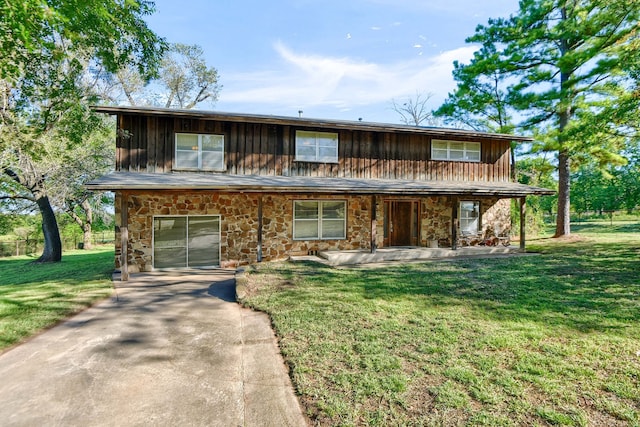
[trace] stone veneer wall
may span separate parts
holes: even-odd
[[[352,196],[325,196],[265,194],[247,193],[224,193],[203,191],[190,193],[164,192],[131,192],[128,196],[129,237],[128,244],[129,272],[152,271],[152,241],[153,217],[159,215],[221,215],[220,237],[221,241],[220,266],[225,268],[257,262],[258,250],[258,199],[262,197],[263,228],[262,251],[264,261],[285,259],[293,255],[307,255],[310,251],[333,250],[344,250],[368,248],[370,243],[370,197]],[[305,199],[320,200],[345,200],[347,204],[347,240],[293,240],[293,201]],[[120,268],[120,192],[116,198],[116,268]]]
[[[152,271],[152,235],[154,215],[220,215],[221,267],[233,267],[256,262],[258,251],[258,199],[262,196],[263,231],[262,252],[264,261],[286,259],[291,256],[307,254],[314,251],[369,249],[371,238],[371,196],[319,196],[291,194],[222,193],[205,191],[188,193],[170,192],[147,192],[137,191],[128,194],[129,235],[129,272]],[[293,240],[293,200],[345,200],[347,204],[347,240]],[[437,238],[441,247],[450,246],[451,212],[451,197],[442,196],[421,198],[421,215],[420,246],[427,246],[430,239]],[[491,223],[497,231],[510,227],[510,200],[481,199],[482,222],[483,230]],[[384,198],[377,195],[377,222],[376,237],[377,247],[382,247],[384,236]],[[120,268],[120,193],[116,194],[116,268]]]

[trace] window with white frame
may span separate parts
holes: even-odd
[[[175,169],[223,170],[224,170],[224,135],[204,134],[176,133]]]
[[[461,201],[459,207],[459,217],[460,231],[462,235],[477,234],[480,228],[480,205],[479,201]]]
[[[346,201],[328,201],[301,200],[294,202],[293,229],[293,236],[295,240],[302,240],[317,239],[321,240],[336,239],[346,239]]]
[[[331,163],[338,163],[338,133],[298,131],[296,133],[295,160],[300,161]]]
[[[479,162],[480,160],[480,152],[481,144],[478,142],[465,142],[441,140],[432,140],[431,149],[432,160],[443,160],[460,161]]]

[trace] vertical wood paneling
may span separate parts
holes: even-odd
[[[175,132],[192,132],[225,134],[225,155],[226,173],[235,174],[334,177],[347,177],[369,179],[400,179],[419,180],[496,181],[510,181],[509,141],[487,140],[481,142],[481,162],[467,162],[435,161],[431,159],[431,138],[425,135],[357,130],[339,130],[338,163],[295,162],[295,127],[286,125],[226,122],[194,119],[135,115],[118,116],[118,134],[116,138],[116,171],[143,171],[155,173],[171,172],[175,150]]]
[[[291,160],[291,149],[292,131],[289,126],[284,126],[283,131],[282,148],[283,170],[282,174],[285,176],[290,176],[291,174],[292,161]]]

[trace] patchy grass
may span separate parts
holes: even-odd
[[[29,262],[37,258],[25,256],[6,258],[0,258],[0,333],[0,351],[19,342],[43,329],[51,326],[71,315],[76,313],[111,294],[113,289],[111,274],[113,270],[113,246],[87,251],[66,251],[60,263],[46,264],[34,264]]]
[[[602,225],[567,240],[539,239],[528,245],[541,255],[504,258],[459,260],[395,265],[378,268],[336,269],[314,263],[264,264],[248,273],[250,292],[245,304],[270,313],[296,388],[311,420],[318,425],[592,425],[623,426],[640,424],[640,227],[637,223],[620,230]]]

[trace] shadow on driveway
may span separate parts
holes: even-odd
[[[116,291],[113,297],[0,356],[0,419],[4,426],[63,425],[104,426],[157,425],[250,426],[303,426],[307,424],[294,393],[267,316],[241,307],[235,302],[235,283],[232,272],[221,270],[133,274],[128,282],[115,282]]]

